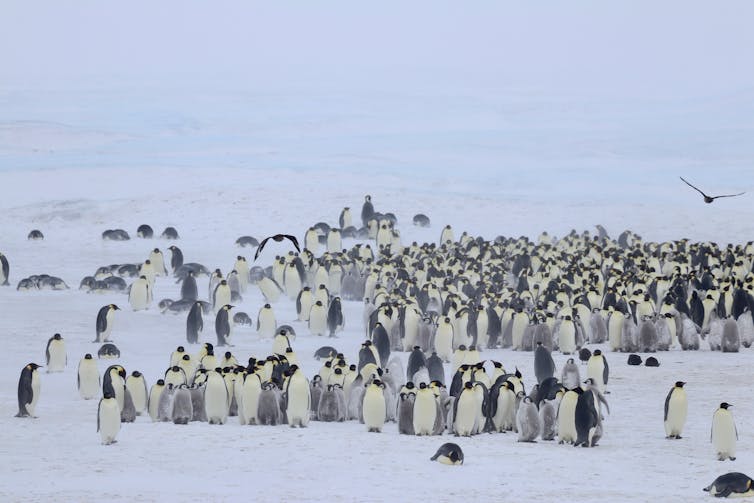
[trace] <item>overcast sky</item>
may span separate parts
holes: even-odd
[[[4,0],[0,9],[0,87],[106,87],[125,82],[168,85],[177,80],[247,86],[299,81],[327,85],[359,80],[377,87],[400,88],[418,82],[440,86],[531,87],[547,90],[593,90],[614,94],[661,96],[715,94],[754,88],[754,1],[743,0],[719,2],[695,1],[580,1],[558,2],[341,1],[259,2],[255,1],[139,0],[125,2],[37,0]]]

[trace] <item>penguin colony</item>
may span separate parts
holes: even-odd
[[[721,247],[713,243],[670,242],[653,244],[626,230],[614,241],[600,225],[597,235],[573,232],[558,240],[544,233],[538,239],[498,237],[491,242],[443,227],[439,243],[403,244],[393,214],[376,212],[368,195],[357,223],[347,207],[340,213],[338,228],[320,222],[305,231],[303,251],[275,257],[270,267],[250,266],[240,254],[228,274],[186,261],[178,246],[169,246],[170,261],[155,247],[144,262],[102,266],[81,281],[80,289],[92,293],[126,292],[132,312],[154,308],[154,282],[171,274],[181,285],[181,299],[162,299],[157,306],[164,313],[185,313],[186,344],[199,344],[206,316],[215,317],[215,344],[204,343],[199,351],[188,353],[182,345],[170,357],[166,372],[150,387],[139,370],[127,375],[123,366],[110,366],[101,377],[90,353],[79,361],[78,386],[82,399],[101,398],[97,420],[102,443],[113,443],[122,423],[134,421],[137,415],[149,415],[153,421],[226,423],[233,416],[242,424],[307,426],[310,421],[361,421],[369,432],[381,432],[386,422],[396,422],[400,434],[469,436],[485,432],[513,432],[518,441],[552,440],[583,447],[596,447],[603,435],[608,405],[609,364],[602,350],[588,351],[587,344],[601,344],[614,352],[656,352],[677,348],[699,351],[703,340],[711,351],[736,352],[754,342],[754,243]],[[306,377],[298,366],[294,346],[296,332],[275,317],[273,304],[286,298],[295,303],[298,322],[305,323],[310,336],[336,337],[345,325],[341,302],[363,302],[363,323],[364,341],[358,355],[346,356],[330,345],[317,352],[323,366],[316,375]],[[713,414],[711,440],[718,460],[734,460],[737,432],[729,404],[724,401]],[[665,437],[680,440],[688,409],[683,380],[669,389],[664,408]],[[255,326],[259,337],[273,339],[272,354],[236,356],[220,348],[232,345],[236,324]],[[40,392],[39,365],[31,363],[23,368],[18,386],[19,417],[34,415]],[[498,348],[533,352],[531,369],[507,371],[503,363],[482,358],[482,351]],[[107,303],[96,316],[95,342],[109,342],[119,306]],[[257,313],[256,323],[245,313],[231,312],[251,286],[257,286],[267,302]],[[47,345],[47,372],[61,372],[67,363],[63,338],[55,333]],[[201,300],[195,278],[209,276],[208,300]],[[104,240],[130,240],[126,230],[105,230]],[[258,239],[243,235],[237,245],[255,247],[264,258]],[[42,274],[31,281],[37,289],[58,284]],[[2,253],[2,284],[9,285],[10,264]],[[136,236],[147,240],[155,234],[150,226],[140,226]],[[562,369],[557,369],[551,354],[570,355]],[[161,237],[179,240],[176,229],[168,227]],[[362,240],[349,249],[343,249],[343,238]],[[430,219],[418,214],[413,223],[428,227]],[[406,370],[394,352],[409,353]],[[574,357],[577,352],[587,367],[584,377]],[[113,403],[117,405],[120,423],[116,426]]]

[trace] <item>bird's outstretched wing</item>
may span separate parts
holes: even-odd
[[[283,239],[287,239],[291,241],[298,252],[300,253],[301,251],[299,244],[295,236],[286,234],[275,234],[277,235],[267,237],[262,240],[257,249],[255,255],[254,260],[256,260],[260,254],[266,243],[270,238],[278,242],[282,241]]]
[[[742,193],[732,194],[726,195],[712,196],[712,199],[715,199],[725,197],[734,197],[739,196],[745,194],[745,192],[740,192]]]
[[[702,191],[701,190],[690,183],[682,177],[679,177],[683,182],[694,189],[705,197],[709,197]]]

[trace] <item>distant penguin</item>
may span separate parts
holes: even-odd
[[[366,194],[365,200],[362,206],[361,217],[363,227],[368,227],[368,223],[373,217],[375,212],[373,204],[371,201],[371,196]]]
[[[260,309],[258,313],[256,328],[258,336],[265,339],[273,338],[275,336],[277,325],[275,314],[270,304],[266,302]]]
[[[605,393],[609,377],[609,367],[607,361],[602,353],[600,349],[596,349],[588,361],[587,366],[587,378],[592,378],[599,389],[600,393]]]
[[[48,341],[46,349],[46,360],[47,372],[60,372],[64,371],[67,361],[65,343],[62,337],[59,333],[55,333]]]
[[[186,333],[187,343],[194,344],[198,343],[199,335],[203,329],[202,306],[201,302],[198,301],[193,303],[187,317],[186,326]]]
[[[345,420],[346,411],[345,408],[345,400],[342,394],[342,388],[337,384],[330,384],[322,391],[317,408],[317,417],[319,421],[328,422],[340,422]]]
[[[154,422],[158,420],[158,406],[161,395],[165,387],[164,379],[159,379],[151,388],[149,393],[148,406],[148,412],[151,419]]]
[[[381,432],[386,420],[386,402],[384,392],[385,385],[378,379],[374,379],[366,388],[363,399],[362,406],[362,413],[365,424],[369,432]]]
[[[146,381],[140,371],[133,371],[131,375],[126,380],[125,384],[126,388],[130,393],[136,415],[140,415],[147,410],[148,404],[148,394]]]
[[[155,248],[150,252],[149,259],[152,265],[157,276],[167,276],[167,270],[164,264],[164,258],[162,253],[159,248]]]
[[[681,434],[686,421],[688,408],[686,393],[683,387],[686,383],[678,380],[668,393],[664,406],[664,425],[667,439],[681,439]]]
[[[555,371],[555,364],[549,350],[538,341],[534,354],[534,365],[535,375],[539,384],[540,384],[546,379],[553,376]]]
[[[431,381],[437,381],[441,383],[445,383],[445,376],[443,362],[439,357],[436,352],[433,352],[430,357],[426,359],[426,364],[429,375]]]
[[[81,397],[86,400],[98,397],[100,392],[100,375],[97,366],[97,361],[88,353],[79,361],[77,380],[78,391]]]
[[[111,393],[117,400],[120,410],[122,410],[124,406],[125,385],[126,371],[121,365],[112,365],[108,367],[103,375],[102,384],[103,397],[105,393]]]
[[[458,396],[453,403],[453,429],[458,436],[469,436],[473,434],[476,425],[479,403],[475,393],[473,383],[469,381],[465,383],[463,388]]]
[[[722,352],[738,352],[741,345],[738,325],[734,319],[728,319],[724,322],[723,329],[721,346]]]
[[[263,387],[259,397],[257,417],[258,415],[258,424],[267,425],[280,425],[283,419],[279,399],[279,389],[272,383],[268,382],[263,385]]]
[[[19,411],[15,417],[35,417],[35,410],[40,394],[40,381],[38,369],[41,367],[35,363],[29,363],[22,369],[19,380],[18,387],[18,401]]]
[[[169,226],[164,229],[164,230],[161,235],[161,238],[165,239],[176,240],[174,239],[179,239],[179,236],[177,231],[174,227],[170,226]]]
[[[327,324],[327,309],[319,299],[311,307],[308,319],[308,327],[312,335],[319,336],[323,336],[328,333]]]
[[[546,399],[541,402],[539,410],[539,417],[541,428],[541,439],[547,441],[553,440],[557,434],[557,410],[555,404],[555,400],[550,400]]]
[[[223,306],[230,304],[232,300],[232,291],[226,279],[221,279],[219,284],[214,288],[212,296],[211,296],[213,308],[216,313],[223,308]]]
[[[109,445],[115,442],[115,438],[120,430],[121,424],[121,415],[117,401],[112,393],[105,393],[98,406],[97,427],[103,445]]]
[[[167,248],[171,251],[171,267],[174,274],[178,268],[180,268],[183,264],[183,255],[181,250],[176,246],[172,245]]]
[[[289,369],[290,374],[286,382],[285,391],[286,416],[289,424],[292,428],[297,426],[302,428],[308,426],[310,417],[311,403],[311,398],[308,380],[300,369],[296,365],[292,365]]]
[[[227,304],[221,307],[217,313],[215,321],[215,328],[217,339],[217,346],[220,347],[229,345],[229,340],[231,335],[232,319],[230,316],[230,311],[234,306]]]
[[[204,393],[205,403],[205,411],[209,424],[224,424],[227,418],[229,407],[229,397],[226,383],[218,368],[217,370],[210,370],[207,374],[207,380]]]
[[[191,392],[184,384],[176,390],[173,397],[172,405],[171,418],[174,424],[180,424],[184,425],[189,423],[193,417],[193,406]]]
[[[153,238],[154,233],[153,229],[150,225],[146,224],[141,224],[137,229],[136,235],[140,238],[149,239]]]
[[[428,216],[424,214],[419,213],[419,214],[414,215],[413,220],[412,218],[413,225],[421,227],[429,227],[430,225],[430,220]]]
[[[413,381],[415,376],[421,369],[426,369],[427,365],[426,360],[424,354],[419,346],[415,346],[409,355],[407,367],[407,381]]]
[[[636,366],[641,365],[642,361],[642,359],[639,355],[635,354],[630,354],[627,361],[627,364],[632,366]]]
[[[654,357],[651,357],[651,356],[646,359],[645,366],[650,367],[659,367],[659,361]]]
[[[96,320],[96,339],[92,342],[101,342],[110,341],[109,337],[111,333],[113,326],[114,312],[120,308],[114,304],[109,304],[104,306],[99,310]]]
[[[169,422],[172,418],[172,400],[177,388],[172,383],[168,383],[163,388],[159,396],[159,400],[157,406],[157,422]]]
[[[432,461],[437,461],[443,464],[450,465],[462,465],[464,461],[464,454],[460,447],[454,443],[444,443],[430,459]]]
[[[583,363],[587,363],[591,357],[592,355],[591,351],[587,348],[581,348],[578,353],[580,361]]]
[[[402,392],[399,394],[397,418],[399,434],[414,435],[413,417],[416,394],[412,392]]]
[[[129,423],[134,422],[136,417],[136,411],[132,396],[129,390],[124,385],[123,398],[123,407],[121,411],[121,422],[124,423],[128,422]]]
[[[193,271],[188,271],[186,276],[183,280],[181,286],[181,299],[185,300],[194,301],[198,300],[198,289],[195,277]]]
[[[518,431],[518,442],[535,442],[540,433],[540,425],[538,411],[536,406],[529,397],[524,397],[519,406],[516,416],[516,423]]]
[[[727,497],[731,496],[738,497],[743,497],[754,496],[754,481],[749,476],[739,472],[730,472],[718,477],[708,486],[703,489],[705,491],[716,497]]]
[[[262,390],[262,384],[258,373],[249,373],[244,378],[242,388],[241,412],[239,413],[239,417],[244,419],[244,424],[251,425],[258,424],[258,412],[259,400]]]
[[[421,382],[415,396],[413,415],[413,427],[415,435],[432,435],[436,419],[437,409],[435,396],[433,392],[426,383]]]
[[[723,402],[713,415],[711,434],[711,439],[715,453],[716,453],[718,460],[723,461],[727,459],[735,461],[736,441],[738,437],[737,430],[733,417],[729,409],[733,405]]]
[[[371,336],[373,345],[372,347],[376,349],[378,354],[377,363],[378,365],[383,367],[387,365],[391,353],[389,336],[384,326],[378,321],[373,328]],[[409,356],[409,361],[411,361],[411,356]],[[412,376],[409,380],[410,380],[414,377]]]
[[[563,386],[567,389],[572,389],[577,387],[580,385],[581,381],[580,373],[578,365],[576,365],[573,358],[569,358],[566,363],[563,367],[561,375],[561,379]]]
[[[9,262],[4,254],[0,253],[0,286],[9,286]]]
[[[330,337],[334,337],[336,333],[341,331],[344,326],[344,318],[342,310],[341,301],[340,297],[335,297],[330,303],[327,314],[327,325]]]
[[[128,297],[129,303],[134,311],[145,310],[149,308],[152,301],[152,297],[151,286],[147,277],[142,275],[131,284]]]
[[[97,354],[98,358],[102,359],[103,358],[111,359],[120,358],[121,354],[120,351],[115,344],[111,343],[105,343],[98,349]]]

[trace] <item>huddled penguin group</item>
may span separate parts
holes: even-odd
[[[162,299],[156,304],[162,313],[182,314],[182,344],[195,345],[206,339],[204,317],[214,320],[214,344],[204,342],[197,353],[180,346],[166,360],[165,370],[151,386],[142,372],[114,364],[101,373],[91,352],[78,361],[78,395],[87,400],[98,398],[97,427],[102,444],[114,443],[122,425],[147,415],[155,422],[226,424],[233,417],[242,425],[287,425],[304,428],[315,422],[359,421],[366,432],[381,433],[393,422],[401,435],[426,436],[449,434],[466,437],[486,433],[507,433],[510,440],[596,447],[603,438],[609,409],[610,352],[630,353],[629,364],[642,363],[637,353],[708,348],[713,351],[736,352],[754,343],[754,244],[725,246],[681,240],[653,244],[627,230],[614,241],[600,225],[597,234],[572,232],[558,240],[544,232],[538,239],[498,237],[490,241],[442,226],[438,243],[404,243],[394,214],[376,211],[371,196],[366,196],[359,217],[344,207],[334,228],[322,221],[308,228],[301,243],[293,234],[276,234],[260,240],[242,235],[236,245],[256,247],[254,262],[238,255],[229,273],[184,260],[183,252],[173,244],[169,261],[154,247],[143,262],[102,266],[81,281],[81,291],[128,294],[127,314],[114,303],[105,304],[96,315],[94,342],[103,344],[98,357],[121,356],[110,340],[118,317],[155,308],[154,284],[171,274],[180,285],[180,299]],[[737,429],[728,402],[722,402],[712,416],[711,442],[718,460],[736,460]],[[667,439],[680,439],[689,413],[684,381],[678,380],[668,393],[664,405],[664,428]],[[34,416],[40,393],[39,365],[31,362],[22,369],[18,390],[18,417]],[[318,373],[307,377],[297,362],[295,321],[307,336],[329,340],[314,356],[322,362]],[[271,341],[270,354],[235,356],[231,351],[238,326],[250,326],[259,339]],[[67,365],[65,339],[56,332],[46,344],[46,372],[63,372]],[[530,369],[508,371],[503,363],[483,355],[498,348],[531,354]],[[364,335],[358,354],[345,355],[335,348],[346,325]],[[717,495],[749,489],[752,481],[722,476],[706,489]],[[458,444],[445,443],[432,458],[446,464],[463,464],[464,456]],[[234,310],[251,287],[258,289],[265,302],[251,315]],[[260,266],[268,241],[290,243],[290,252],[271,258],[269,267]],[[358,302],[362,308],[361,320],[345,320],[343,302]],[[295,320],[281,320],[276,303],[295,302]],[[104,240],[129,240],[128,232],[118,229],[103,232]],[[11,267],[1,253],[0,283],[7,286]],[[145,224],[135,234],[141,239],[153,238],[155,232]],[[413,225],[429,227],[429,217],[417,213]],[[179,239],[172,226],[162,233],[163,239]],[[198,277],[208,277],[209,289],[197,288]],[[56,284],[43,276],[36,277],[37,285]],[[358,241],[344,249],[345,238]]]

